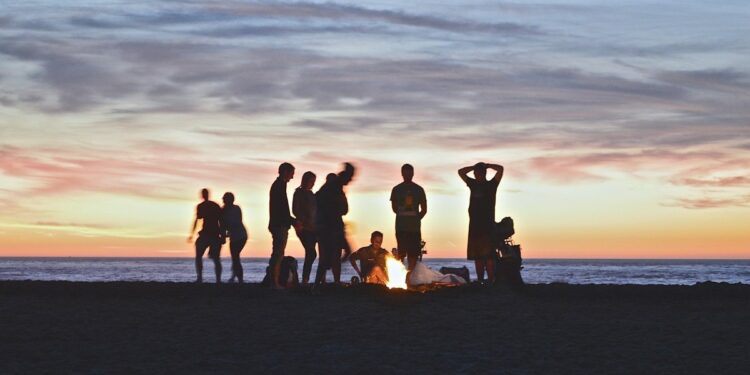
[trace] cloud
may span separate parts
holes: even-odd
[[[533,176],[537,176],[560,183],[575,183],[603,181],[610,178],[602,172],[623,172],[633,174],[646,170],[656,170],[665,168],[675,174],[682,170],[683,166],[713,158],[723,158],[727,156],[719,152],[677,152],[654,149],[635,152],[600,152],[568,154],[564,152],[530,158],[523,169]]]
[[[732,94],[750,94],[750,75],[731,69],[704,69],[702,70],[678,71],[664,71],[655,76],[662,81],[682,87],[687,87],[702,91],[714,91]]]
[[[51,149],[46,152],[10,147],[0,148],[0,172],[10,176],[34,182],[33,186],[24,190],[23,195],[27,198],[31,197],[63,195],[70,192],[94,192],[115,193],[163,199],[183,199],[186,189],[192,189],[196,186],[220,182],[230,185],[248,185],[245,176],[259,176],[270,174],[266,167],[252,162],[221,160],[202,160],[200,150],[183,146],[170,145],[165,148],[161,147],[159,142],[147,142],[142,146],[123,154],[112,155],[100,150],[85,150]]]
[[[112,226],[101,224],[92,224],[72,223],[68,223],[49,221],[39,221],[31,224],[32,225],[46,227],[59,227],[79,229],[111,229]]]
[[[208,7],[208,11],[231,13],[229,14],[262,18],[325,19],[340,22],[355,19],[362,21],[373,21],[396,25],[430,29],[458,33],[477,32],[510,35],[537,35],[542,33],[537,27],[510,22],[487,23],[468,20],[451,19],[429,15],[413,14],[401,11],[374,9],[359,6],[330,3],[314,3],[308,2],[286,3],[233,3],[229,2],[218,5],[214,4]],[[162,18],[157,22],[163,22]]]
[[[134,138],[148,139],[185,130],[204,142],[249,142],[258,153],[273,151],[273,143],[284,142],[287,155],[297,150],[327,151],[333,139],[376,145],[380,150],[418,144],[421,151],[448,148],[459,151],[525,149],[541,155],[528,161],[528,167],[548,179],[564,182],[606,179],[601,170],[625,172],[665,165],[689,154],[691,163],[718,155],[694,150],[714,149],[746,137],[750,108],[747,95],[750,79],[742,66],[699,64],[689,70],[669,70],[662,65],[640,66],[623,58],[624,64],[602,60],[592,65],[589,54],[605,47],[627,49],[622,54],[657,54],[661,49],[676,53],[705,47],[699,43],[665,38],[646,42],[634,39],[628,45],[606,44],[567,51],[563,60],[546,49],[567,39],[566,28],[547,33],[543,18],[534,18],[542,24],[491,22],[473,12],[452,13],[438,6],[427,12],[328,3],[184,2],[151,6],[112,8],[92,14],[86,6],[70,7],[50,18],[41,10],[14,13],[0,19],[4,43],[0,45],[1,63],[24,69],[4,69],[1,103],[33,114],[35,110],[64,115],[70,135],[83,128],[108,139],[125,130]],[[25,161],[45,186],[96,185],[52,157]],[[91,154],[66,163],[105,172],[107,168],[133,174],[138,168],[165,176],[153,160],[106,156],[98,165]],[[84,112],[129,118],[116,126],[88,127],[72,123]],[[19,33],[14,28],[44,19],[59,31]],[[409,36],[396,45],[389,39],[366,39],[348,33],[359,31]],[[499,4],[509,11],[548,13],[555,7]],[[609,11],[587,7],[561,7],[568,13]],[[182,115],[180,124],[163,122],[159,115]],[[509,44],[497,44],[499,36],[521,37]],[[228,118],[244,119],[230,124],[215,124]],[[149,153],[169,145],[151,143]],[[132,125],[136,123],[152,124],[134,131]],[[225,39],[246,35],[268,38]],[[313,39],[289,37],[314,33]],[[179,158],[174,165],[190,170]],[[175,153],[190,153],[177,144]],[[213,119],[197,123],[201,115]],[[124,184],[138,190],[134,181]]]
[[[149,12],[94,15],[72,15],[67,22],[71,25],[80,28],[119,30],[117,29],[166,28],[189,25],[193,28],[190,33],[214,37],[271,36],[293,34],[369,32],[391,33],[398,28],[414,28],[461,34],[482,33],[506,36],[534,36],[544,34],[538,26],[509,22],[498,22],[490,23],[458,18],[454,15],[446,16],[415,14],[399,10],[375,9],[361,6],[330,3],[296,2],[292,3],[274,2],[229,2],[217,3],[183,2],[180,7],[160,7]],[[277,25],[267,25],[272,19]]]
[[[707,209],[733,207],[746,207],[750,205],[750,195],[746,195],[746,196],[730,198],[698,198],[692,199],[690,198],[678,199],[670,203],[665,204],[665,206],[674,207],[679,207],[691,209]]]
[[[696,187],[733,187],[750,186],[750,177],[744,176],[736,176],[707,179],[697,178],[684,178],[673,181],[674,184]]]
[[[0,16],[0,28],[4,28],[10,26],[13,21],[13,17],[9,16]]]
[[[39,106],[44,110],[57,111],[74,111],[86,109],[93,106],[103,104],[106,99],[114,99],[123,97],[137,90],[137,86],[130,80],[104,65],[89,60],[97,57],[82,58],[77,56],[53,40],[7,39],[0,47],[0,53],[22,60],[39,64],[40,70],[30,75],[30,79],[47,85],[57,94],[55,103],[44,103]],[[29,97],[39,98],[40,96],[33,94],[23,94]],[[33,100],[39,104],[42,100]]]

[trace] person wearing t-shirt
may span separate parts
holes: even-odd
[[[408,270],[412,270],[416,264],[417,260],[421,254],[421,221],[427,212],[427,205],[425,192],[423,188],[412,181],[414,174],[414,168],[409,164],[404,164],[401,169],[401,173],[403,178],[403,182],[395,186],[392,190],[390,198],[392,209],[396,216],[395,226],[398,251],[398,255],[401,260],[408,256]]]
[[[486,269],[489,283],[494,283],[495,277],[494,267],[495,251],[493,240],[493,232],[495,224],[495,208],[497,189],[502,178],[504,170],[502,166],[495,164],[487,164],[480,162],[473,166],[468,166],[460,169],[458,173],[462,180],[466,183],[470,190],[469,218],[470,216],[467,250],[467,259],[475,261],[477,277],[480,282],[484,282],[484,275]],[[487,168],[497,171],[495,175],[491,180],[487,180]],[[468,173],[474,171],[474,178],[469,177]]]
[[[216,203],[209,200],[209,191],[205,188],[201,190],[201,196],[203,200],[196,208],[196,214],[190,234],[188,238],[188,242],[192,242],[195,231],[197,227],[198,219],[202,220],[202,227],[195,242],[195,266],[197,277],[196,282],[201,283],[202,279],[203,262],[202,258],[208,248],[208,256],[213,260],[215,267],[216,282],[220,284],[222,268],[220,260],[220,251],[224,238],[221,233],[222,223],[222,212],[220,206]]]
[[[386,264],[385,259],[389,252],[382,248],[383,235],[380,231],[376,231],[371,234],[371,244],[352,253],[349,259],[352,266],[360,277],[365,283],[385,284],[388,280],[386,272]],[[357,259],[361,265],[357,265]]]

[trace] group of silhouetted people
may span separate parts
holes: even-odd
[[[230,241],[230,250],[232,262],[232,275],[229,282],[237,281],[241,283],[244,281],[243,269],[240,260],[240,254],[248,239],[247,232],[242,220],[242,212],[239,206],[234,204],[234,195],[230,192],[225,193],[223,197],[223,208],[209,199],[209,190],[204,188],[201,192],[202,202],[196,206],[196,215],[188,241],[192,242],[194,233],[197,227],[198,220],[202,219],[202,227],[195,242],[195,265],[197,276],[197,282],[202,282],[203,256],[208,248],[208,256],[214,261],[216,282],[221,283],[222,267],[220,261],[220,250],[228,237]]]
[[[287,196],[287,184],[294,178],[295,166],[285,162],[278,167],[278,176],[272,184],[269,193],[269,220],[268,229],[272,237],[272,248],[267,275],[268,284],[274,289],[284,289],[287,284],[281,277],[290,227],[294,229],[305,251],[302,273],[302,284],[309,284],[313,263],[318,258],[318,266],[314,281],[316,286],[325,282],[327,271],[331,270],[335,283],[340,283],[341,263],[348,259],[364,282],[385,283],[387,276],[384,259],[388,252],[382,248],[383,234],[377,230],[371,234],[370,245],[353,252],[347,239],[343,217],[350,210],[344,188],[354,179],[355,167],[350,163],[344,163],[342,170],[337,173],[329,173],[319,191],[312,193],[317,177],[311,170],[304,173],[299,187],[295,188],[291,209]],[[503,174],[503,167],[495,164],[478,163],[458,170],[458,174],[470,189],[469,224],[467,258],[475,261],[477,279],[483,283],[486,271],[489,283],[494,282],[494,264],[496,246],[493,234],[495,226],[495,205],[498,186]],[[202,282],[202,258],[206,251],[215,264],[216,283],[221,283],[220,249],[228,238],[232,262],[232,275],[228,282],[244,282],[240,254],[248,239],[240,207],[234,204],[234,196],[230,191],[224,194],[222,207],[209,199],[209,191],[204,188],[201,192],[203,202],[197,205],[195,219],[189,240],[192,241],[198,220],[202,219],[202,227],[195,242],[195,264],[198,282]],[[395,231],[398,250],[394,254],[400,261],[407,260],[408,270],[413,270],[422,253],[421,221],[427,213],[427,202],[425,190],[413,181],[414,167],[405,163],[400,170],[404,181],[393,187],[390,197],[391,207],[396,216]],[[487,168],[497,172],[492,179],[487,180]],[[354,260],[360,260],[359,268]]]

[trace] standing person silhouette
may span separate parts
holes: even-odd
[[[282,259],[283,259],[288,238],[288,231],[291,226],[296,223],[295,217],[291,217],[286,189],[289,181],[293,178],[295,169],[292,164],[285,162],[280,165],[278,169],[278,176],[271,186],[269,194],[269,223],[268,228],[272,236],[272,253],[269,262],[269,268],[271,279],[271,287],[274,289],[285,289],[279,282],[279,277]]]
[[[355,168],[352,163],[346,162],[344,165],[344,169],[338,173],[338,178],[339,178],[341,199],[346,207],[348,212],[348,203],[344,187],[348,185],[353,179],[355,172]],[[350,243],[346,234],[346,227],[342,220],[342,224],[343,228],[342,233],[342,248],[344,252],[341,262],[344,262],[352,253],[352,248]],[[343,215],[347,214],[345,212]]]
[[[220,251],[224,238],[221,232],[222,222],[222,215],[220,206],[216,203],[209,200],[209,190],[205,188],[201,190],[201,196],[203,200],[196,208],[196,214],[190,234],[188,238],[188,243],[192,242],[195,231],[197,227],[198,219],[202,220],[202,228],[195,243],[195,265],[197,276],[196,282],[201,283],[202,281],[203,262],[202,258],[208,247],[208,256],[213,260],[215,268],[216,282],[220,284],[221,278],[222,266],[220,260]]]
[[[427,205],[425,192],[423,188],[412,181],[414,176],[414,169],[412,165],[408,164],[404,164],[401,169],[403,182],[395,186],[392,190],[390,198],[392,209],[396,216],[395,226],[398,251],[399,260],[402,260],[408,256],[408,270],[413,270],[421,252],[421,221],[427,212]]]
[[[495,222],[495,208],[497,189],[502,178],[504,170],[502,166],[495,164],[487,164],[480,162],[473,166],[469,166],[459,169],[458,173],[462,180],[466,183],[470,190],[469,219],[469,227],[467,251],[467,259],[475,261],[476,272],[479,282],[484,282],[484,275],[486,269],[489,283],[493,285],[495,278],[495,272],[493,233]],[[486,179],[487,168],[496,170],[495,176],[490,180]],[[474,179],[467,176],[470,171],[474,171]]]
[[[348,202],[342,187],[352,181],[355,169],[353,165],[346,162],[344,170],[338,174],[331,173],[326,176],[326,181],[315,195],[317,203],[316,226],[320,256],[315,279],[316,288],[325,281],[327,269],[332,269],[335,284],[340,284],[341,264],[342,260],[341,253],[342,249],[350,248],[346,241],[343,218],[348,212]]]
[[[317,207],[316,199],[312,189],[316,180],[316,176],[312,171],[308,171],[303,174],[301,184],[294,192],[292,206],[292,212],[297,219],[299,224],[296,233],[305,251],[302,280],[303,284],[308,284],[313,263],[317,256],[315,247],[317,242],[315,227],[315,219]]]
[[[235,198],[232,192],[226,192],[223,196],[223,201],[224,205],[222,209],[223,224],[222,231],[222,235],[230,237],[230,251],[232,263],[232,274],[229,280],[230,283],[236,280],[240,283],[244,283],[244,275],[243,268],[240,261],[240,253],[244,247],[248,239],[247,232],[242,219],[242,211],[240,207],[234,204]]]

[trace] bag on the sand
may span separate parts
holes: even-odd
[[[496,279],[496,283],[514,286],[519,286],[524,284],[521,274],[522,266],[522,261],[521,246],[514,243],[511,237],[515,234],[513,218],[506,217],[496,224],[495,233],[495,238],[497,246],[497,252],[495,272]]]
[[[421,262],[417,262],[413,270],[409,273],[408,284],[413,287],[423,285],[431,285],[435,284],[442,285],[458,285],[465,284],[466,280],[461,277],[454,274],[447,274],[445,275],[439,272],[432,270]]]
[[[466,282],[470,282],[470,276],[469,269],[465,266],[461,267],[441,267],[439,270],[440,273],[445,274],[453,274],[459,276],[465,280]]]
[[[521,276],[521,270],[523,269],[521,255],[521,245],[508,245],[507,247],[506,254],[519,254],[516,256],[511,256],[513,255],[505,256],[505,255],[497,257],[497,265],[495,268],[495,283],[502,285],[520,286],[523,285],[523,279]]]

